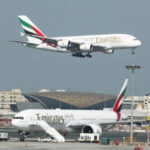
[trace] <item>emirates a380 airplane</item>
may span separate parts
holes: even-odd
[[[71,53],[72,55],[73,56],[85,58],[83,57],[92,57],[91,53],[94,52],[102,52],[107,54],[111,54],[115,52],[115,50],[120,49],[131,49],[133,54],[134,54],[134,50],[139,46],[141,45],[141,41],[140,41],[135,37],[131,35],[127,34],[113,34],[93,35],[76,36],[56,37],[48,37],[41,31],[38,28],[27,16],[22,15],[18,16],[18,17],[26,36],[28,40],[27,42],[19,41],[10,41],[13,42],[20,43],[21,45],[29,47],[44,50],[56,52]],[[23,33],[20,34],[23,36]]]
[[[63,132],[67,132],[76,131],[86,133],[97,133],[100,135],[102,134],[102,130],[105,129],[111,128],[114,124],[121,123],[121,121],[128,118],[128,116],[124,114],[121,114],[120,112],[125,95],[126,90],[128,82],[128,79],[126,79],[123,85],[114,105],[113,109],[109,111],[103,110],[74,110],[52,109],[31,109],[22,111],[18,113],[13,117],[12,121],[12,125],[16,128],[17,128],[20,134],[20,141],[24,141],[25,137],[30,133],[34,133],[40,131],[44,131],[52,137],[58,142],[64,142],[65,138],[59,133],[59,131]]]

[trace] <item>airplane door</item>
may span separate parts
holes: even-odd
[[[36,117],[37,116],[30,116],[30,118],[31,124],[35,125],[37,120]]]

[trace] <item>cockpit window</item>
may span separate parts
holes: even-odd
[[[17,116],[19,117],[13,117],[13,119],[19,119],[23,120],[25,118],[21,117]]]

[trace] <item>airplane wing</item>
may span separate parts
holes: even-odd
[[[67,127],[74,128],[79,128],[84,126],[85,125],[87,124],[85,123],[69,123],[65,126]]]
[[[56,46],[58,45],[56,44],[60,41],[63,41],[61,39],[59,40],[54,39],[46,37],[34,35],[29,34],[28,36],[34,37],[39,39],[43,41],[44,43],[53,44]],[[84,43],[79,43],[71,41],[69,41],[68,48],[68,49],[72,51],[77,51],[75,50],[79,49],[79,46]]]
[[[130,124],[131,122],[131,120],[123,120],[115,122],[101,123],[101,125],[114,124]],[[139,124],[137,125],[144,123],[146,121],[144,120],[135,120],[134,119],[133,124]]]
[[[43,41],[44,43],[53,44],[56,46],[58,45],[56,44],[60,41],[63,41],[60,39],[54,39],[46,37],[36,35],[28,34],[26,35],[37,38]],[[73,52],[81,52],[80,48],[80,44],[81,45],[86,43],[81,42],[69,41],[68,48],[70,50]],[[110,49],[111,48],[107,46],[107,47],[104,45],[100,45],[92,44],[93,49],[97,50],[101,50],[103,53],[106,49]]]
[[[113,53],[114,52],[114,48],[113,50],[112,46],[110,46],[102,44],[98,45],[96,44],[92,44],[92,47],[93,51],[98,51],[104,53]]]
[[[130,124],[132,122],[129,120],[125,121],[121,121],[113,122],[108,122],[100,123],[99,125],[103,128],[107,128],[107,126],[111,126],[109,125],[113,126],[117,124],[125,124],[123,125],[128,124]],[[66,127],[69,127],[75,129],[82,128],[82,127],[87,125],[87,123],[86,122],[76,123],[73,122],[66,125]],[[141,125],[141,124],[146,121],[142,120],[134,120],[133,124]]]

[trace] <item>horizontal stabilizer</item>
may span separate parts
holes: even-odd
[[[26,33],[20,32],[21,37],[23,37],[25,34]]]
[[[27,42],[18,41],[16,40],[17,41],[14,40],[12,41],[8,41],[11,42],[18,43],[22,45],[23,46],[37,46],[38,44]]]

